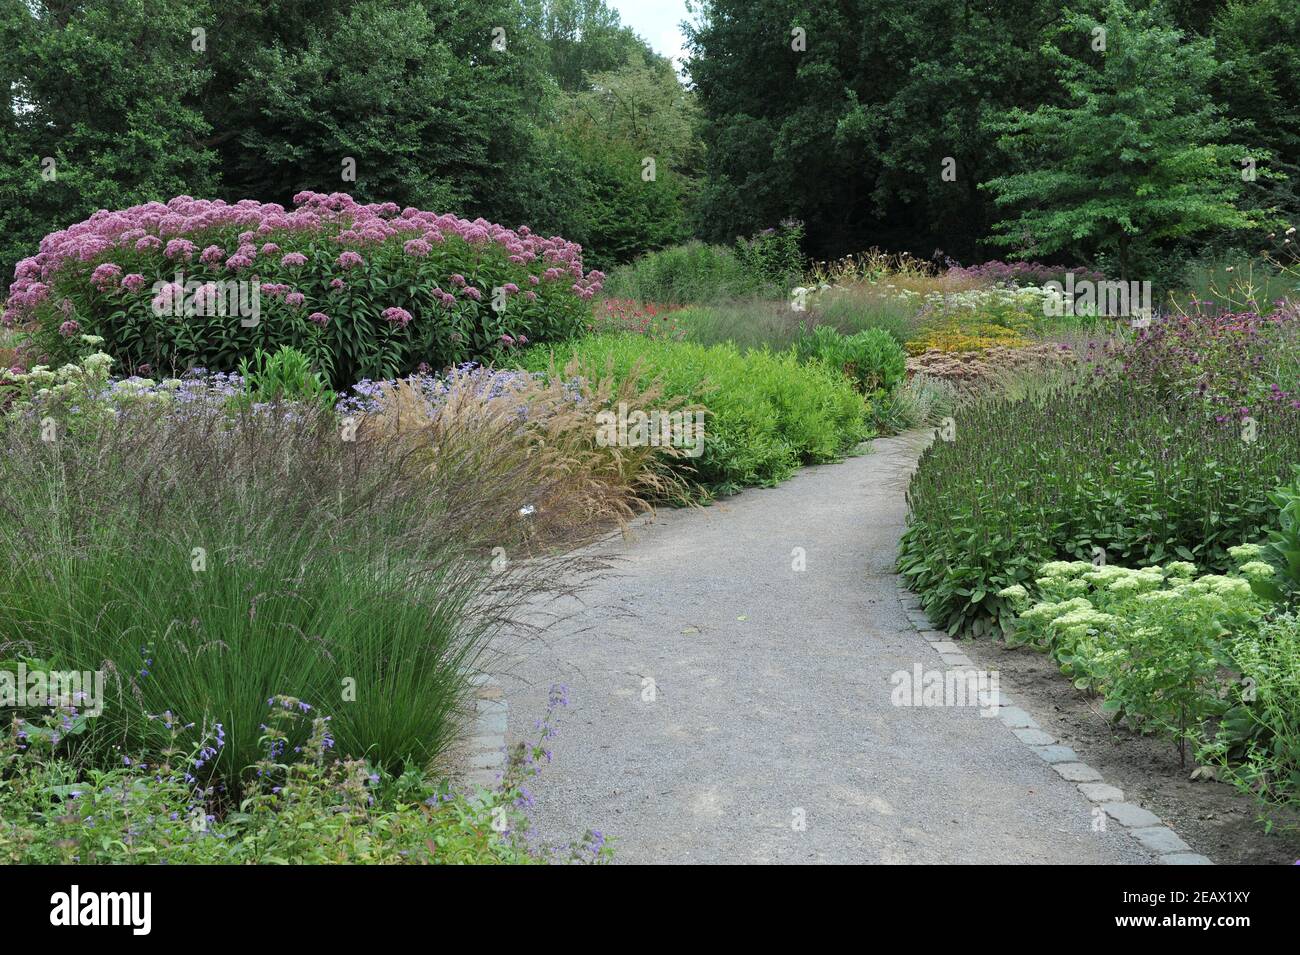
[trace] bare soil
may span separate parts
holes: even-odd
[[[1181,765],[1177,747],[1166,738],[1141,735],[1113,723],[1100,711],[1100,699],[1076,689],[1047,655],[1027,648],[1009,648],[1001,641],[977,640],[960,642],[963,650],[979,667],[1000,672],[1000,688],[1016,703],[1032,714],[1045,731],[1057,737],[1102,774],[1105,781],[1124,790],[1127,799],[1156,813],[1198,852],[1221,864],[1293,864],[1300,859],[1300,818],[1294,814],[1277,820],[1271,834],[1264,829],[1260,805],[1230,785],[1213,780],[1190,780],[1195,766],[1189,753],[1187,766]]]

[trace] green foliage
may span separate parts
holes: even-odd
[[[1059,5],[1041,0],[1011,0],[993,5],[944,0],[883,4],[862,0],[817,5],[795,0],[710,0],[699,23],[686,29],[692,57],[687,65],[701,105],[707,173],[700,189],[698,229],[706,239],[726,241],[792,216],[807,222],[810,254],[826,259],[879,244],[931,255],[937,246],[960,256],[972,255],[991,218],[990,204],[973,186],[1004,168],[983,118],[1046,97],[1051,78],[1032,55],[1042,25],[1058,18]],[[942,180],[939,174],[946,156],[958,159],[958,180]]]
[[[1237,423],[1215,421],[1198,398],[1157,401],[1139,387],[1117,381],[1089,388],[1063,386],[1022,400],[994,399],[959,409],[948,440],[936,440],[923,455],[908,491],[910,519],[900,545],[899,569],[919,595],[931,620],[951,632],[1009,624],[1009,609],[999,590],[1028,582],[1041,564],[1054,559],[1093,559],[1095,551],[1110,560],[1140,565],[1181,557],[1211,571],[1228,567],[1228,548],[1241,540],[1259,540],[1275,522],[1276,508],[1268,494],[1300,458],[1300,434],[1295,409],[1276,403],[1260,407],[1256,423],[1267,440],[1245,441]]]
[[[796,351],[802,360],[818,360],[842,372],[852,380],[859,391],[869,398],[879,398],[895,389],[902,381],[906,372],[906,352],[889,333],[880,329],[871,329],[849,336],[842,335],[830,326],[818,325],[801,335],[796,345]]]
[[[588,76],[616,70],[637,54],[648,60],[656,58],[648,44],[621,22],[618,12],[609,8],[603,0],[530,0],[523,4],[525,20],[529,28],[540,36],[546,55],[546,70],[564,92],[573,92],[588,89]]]
[[[217,789],[196,786],[189,771],[225,749],[215,730],[199,747],[184,748],[179,720],[170,716],[158,717],[172,743],[156,763],[121,756],[113,768],[80,768],[53,742],[60,718],[8,728],[0,743],[0,858],[10,864],[535,864],[551,860],[526,844],[523,782],[529,773],[514,759],[502,787],[470,798],[411,771],[395,778],[363,760],[333,757],[329,717],[304,709],[295,697],[275,697],[262,711],[265,721],[255,783],[238,803],[228,802]],[[569,861],[603,862],[611,858],[612,846],[590,832],[570,849]],[[297,754],[288,747],[300,741]]]
[[[86,421],[73,439],[57,420],[59,441],[43,441],[38,419],[21,413],[0,420],[6,454],[0,467],[0,548],[13,559],[0,584],[0,633],[60,670],[104,670],[106,705],[80,744],[100,767],[117,747],[152,762],[168,742],[154,717],[169,710],[193,723],[181,741],[188,748],[219,722],[225,729],[226,745],[203,773],[237,795],[256,760],[265,700],[282,691],[336,710],[332,730],[342,754],[364,757],[390,771],[430,765],[456,737],[456,717],[478,649],[525,593],[546,589],[538,574],[548,561],[514,562],[505,576],[487,573],[480,535],[494,520],[486,502],[498,493],[513,501],[528,499],[523,477],[487,472],[473,454],[444,453],[435,474],[416,466],[400,443],[371,440],[366,433],[341,441],[335,416],[306,406],[230,414],[223,405],[139,404],[127,414]]]
[[[1270,500],[1278,509],[1278,527],[1269,530],[1269,540],[1261,555],[1274,564],[1279,572],[1276,578],[1255,579],[1251,583],[1257,592],[1275,601],[1300,599],[1300,465],[1296,465],[1295,477],[1288,483],[1284,483],[1270,495]]]
[[[1139,728],[1158,730],[1176,741],[1184,755],[1190,743],[1199,763],[1217,766],[1218,775],[1262,803],[1267,811],[1300,808],[1300,618],[1284,614],[1270,618],[1271,602],[1255,593],[1255,584],[1274,577],[1274,568],[1259,559],[1262,549],[1254,544],[1229,548],[1236,567],[1229,575],[1199,575],[1194,563],[1175,561],[1134,570],[1082,561],[1052,561],[1036,569],[1032,585],[1015,585],[1000,592],[1017,614],[1012,639],[1047,650],[1077,686],[1103,695],[1102,709]]]
[[[117,208],[162,196],[210,191],[217,179],[217,157],[210,145],[211,122],[195,99],[212,76],[208,65],[191,50],[192,28],[213,26],[207,0],[183,4],[173,0],[87,0],[73,4],[10,2],[0,8],[0,167],[0,277],[7,280],[18,260],[32,253],[44,234],[87,217],[96,210]]]
[[[726,303],[737,298],[763,297],[782,298],[799,280],[805,263],[799,247],[803,224],[785,221],[779,228],[766,229],[750,238],[738,238],[733,248],[692,241],[647,254],[616,270],[605,284],[608,295],[666,304]]]
[[[1103,710],[1128,719],[1133,725],[1157,728],[1177,740],[1180,746],[1205,738],[1207,720],[1224,715],[1229,705],[1219,692],[1220,669],[1230,662],[1228,647],[1236,635],[1253,633],[1269,604],[1252,593],[1249,578],[1261,569],[1247,562],[1239,574],[1195,576],[1196,566],[1183,560],[1134,570],[1112,565],[1097,566],[1087,561],[1056,561],[1037,568],[1034,589],[1040,599],[1029,607],[1026,587],[1016,585],[998,593],[1019,611],[1014,638],[1048,649],[1077,687],[1096,691],[1104,697]]]
[[[1293,613],[1266,622],[1257,632],[1241,634],[1232,644],[1229,663],[1239,678],[1234,685],[1231,699],[1235,705],[1225,714],[1215,738],[1205,744],[1199,754],[1202,761],[1216,763],[1221,769],[1220,775],[1272,810],[1283,809],[1300,810],[1300,617]]]
[[[643,388],[658,380],[667,398],[679,397],[705,406],[704,444],[701,456],[671,459],[672,466],[682,468],[701,498],[733,493],[744,487],[773,485],[791,476],[800,465],[838,460],[868,435],[863,399],[840,373],[820,366],[801,364],[792,352],[776,353],[761,350],[744,353],[732,345],[705,346],[675,341],[652,341],[632,334],[583,339],[551,353],[544,349],[532,349],[525,357],[525,366],[535,371],[566,367],[570,359],[578,359],[578,373],[592,380],[610,373],[617,382],[635,375]]]
[[[231,200],[248,197],[285,203],[303,188],[326,192],[345,189],[364,201],[383,201],[489,217],[514,225],[534,214],[529,201],[546,189],[546,183],[529,165],[542,149],[537,133],[550,90],[536,33],[523,29],[520,5],[508,0],[486,0],[467,7],[443,0],[425,3],[408,0],[329,1],[305,8],[295,0],[239,1],[223,6],[220,26],[209,29],[213,77],[205,91],[205,113],[218,143],[224,195]],[[492,47],[493,28],[505,30],[506,49]],[[346,160],[355,160],[355,180],[344,179]],[[218,42],[218,35],[239,36],[240,43]]]
[[[1287,178],[1261,178],[1247,187],[1246,202],[1250,208],[1276,208],[1288,223],[1300,220],[1300,164],[1296,158],[1300,153],[1300,78],[1293,64],[1300,45],[1300,20],[1292,0],[1229,0],[1215,14],[1212,31],[1221,68],[1214,85],[1215,98],[1226,106],[1227,114],[1250,125],[1233,134],[1232,140],[1244,147],[1263,144],[1274,154],[1273,167]]]
[[[318,0],[230,0],[217,11],[208,0],[95,0],[71,5],[40,0],[5,4],[0,22],[0,145],[0,275],[7,275],[51,228],[66,226],[96,211],[184,193],[287,203],[299,190],[348,191],[362,201],[385,200],[570,235],[594,248],[594,260],[616,261],[626,250],[606,251],[602,232],[581,230],[581,207],[615,186],[610,167],[588,163],[557,143],[569,96],[588,89],[586,74],[625,81],[653,75],[659,86],[649,105],[658,117],[682,124],[689,118],[671,70],[599,0],[485,0],[468,8],[451,0]],[[664,236],[645,231],[646,248],[681,237],[684,165],[661,161],[660,204],[649,218]],[[603,131],[601,140],[638,153],[624,182],[639,185],[643,143],[622,125]],[[694,136],[671,131],[673,150],[691,150]],[[609,224],[629,207],[624,195],[602,217]],[[56,179],[45,179],[44,157],[54,158]],[[497,28],[504,31],[505,48],[494,47]],[[643,68],[626,72],[638,56]],[[630,123],[646,119],[639,108]]]
[[[810,320],[834,327],[847,336],[866,330],[879,329],[885,331],[902,346],[914,337],[918,329],[918,318],[921,312],[917,302],[897,295],[878,294],[875,289],[851,286],[840,288],[833,288],[822,294],[818,294],[809,303]]]
[[[687,205],[697,162],[693,100],[667,60],[632,47],[624,59],[589,74],[585,81],[562,96],[556,106],[556,121],[543,133],[550,152],[573,168],[563,188],[573,192],[561,209],[556,209],[564,234],[585,246],[589,263],[604,269],[687,238]]]
[[[1210,96],[1209,86],[1217,70],[1212,41],[1187,37],[1164,21],[1159,9],[1133,10],[1122,0],[1107,0],[1098,17],[1071,13],[1058,31],[1058,43],[1044,43],[1041,49],[1065,95],[1063,106],[1049,101],[1031,111],[1017,108],[991,126],[1003,134],[999,144],[1021,168],[983,183],[1001,209],[1020,209],[1016,216],[996,224],[994,242],[1012,247],[1025,258],[1078,249],[1114,254],[1123,280],[1153,266],[1160,244],[1208,232],[1246,229],[1260,219],[1239,209],[1243,187],[1239,160],[1249,156],[1262,165],[1267,151],[1227,144],[1233,127]],[[1104,50],[1095,50],[1094,29],[1104,28]]]
[[[591,252],[588,265],[604,269],[629,261],[641,253],[670,245],[686,237],[685,213],[683,209],[686,181],[671,168],[660,166],[653,181],[642,178],[643,160],[648,154],[626,143],[567,131],[551,134],[557,149],[575,164],[574,205],[571,221],[566,224],[566,234]]]
[[[793,220],[783,220],[777,228],[764,229],[748,239],[739,237],[736,244],[737,257],[749,272],[775,288],[783,291],[795,285],[803,275],[805,263],[801,248],[803,236],[803,223]]]
[[[923,374],[915,374],[900,384],[895,390],[873,405],[872,409],[873,419],[883,433],[897,433],[921,427],[938,425],[955,412],[958,404],[958,392],[950,382]]]
[[[687,304],[717,302],[728,299],[760,295],[766,290],[762,279],[744,265],[731,248],[691,241],[641,256],[631,263],[614,270],[605,285],[605,292],[611,296],[665,304]]]
[[[244,387],[241,404],[301,402],[327,408],[333,408],[336,397],[320,374],[313,369],[307,355],[285,345],[272,354],[256,349],[252,358],[241,360],[238,371]]]

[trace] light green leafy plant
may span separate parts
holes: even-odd
[[[1013,639],[1048,650],[1079,688],[1093,690],[1104,696],[1103,709],[1138,725],[1158,728],[1176,739],[1185,758],[1187,742],[1202,739],[1205,722],[1228,709],[1219,692],[1220,670],[1230,662],[1229,644],[1236,635],[1253,632],[1269,605],[1251,590],[1251,580],[1273,573],[1267,564],[1246,559],[1234,575],[1196,575],[1196,566],[1184,560],[1138,569],[1097,565],[1084,561],[1054,561],[1040,566],[1034,588],[1042,597],[1032,602],[1029,589],[1020,584],[1005,588],[999,594],[1019,610]]]
[[[323,377],[312,366],[310,359],[303,353],[289,346],[282,346],[272,354],[257,348],[251,359],[241,359],[238,370],[244,384],[244,391],[236,400],[236,405],[244,405],[300,401],[326,408],[333,407],[336,397]]]
[[[1270,531],[1268,542],[1254,555],[1275,565],[1278,571],[1277,575],[1258,575],[1252,579],[1252,586],[1260,595],[1276,602],[1293,601],[1300,595],[1300,466],[1297,466],[1292,481],[1282,485],[1268,497],[1278,508],[1278,528]]]

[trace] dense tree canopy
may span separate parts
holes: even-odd
[[[1072,149],[1090,150],[1086,136],[1063,137],[1035,152],[1018,152],[1014,141],[1000,145],[1011,117],[1078,106],[1071,76],[1047,49],[1072,17],[1125,16],[1133,7],[1173,44],[1165,64],[1196,61],[1196,90],[1164,103],[1180,75],[1176,65],[1153,77],[1144,69],[1131,73],[1129,97],[1114,97],[1103,109],[1155,113],[1155,101],[1175,109],[1165,134],[1199,131],[1224,144],[1251,146],[1263,171],[1271,155],[1279,173],[1294,159],[1297,103],[1295,71],[1287,67],[1299,49],[1295,0],[1110,4],[1104,0],[1083,0],[1066,10],[1058,0],[853,0],[810,4],[795,0],[705,0],[704,17],[689,35],[693,56],[689,64],[704,119],[701,134],[707,153],[697,214],[700,231],[721,240],[793,215],[806,220],[811,253],[827,257],[876,245],[928,255],[939,249],[965,259],[997,253],[991,226],[1006,217],[980,183],[1043,174],[1073,162]],[[1292,188],[1264,174],[1237,199],[1245,206],[1279,206],[1283,215],[1298,212]],[[1096,254],[1109,244],[1100,233],[1088,233],[1074,247],[1081,254]],[[1214,131],[1198,129],[1207,108],[1217,117]],[[1228,151],[1218,152],[1216,173],[1227,171]],[[1092,37],[1080,35],[1074,45],[1087,51]],[[1178,245],[1176,226],[1162,238]]]
[[[591,261],[607,263],[683,236],[685,181],[674,175],[675,156],[660,156],[658,183],[642,181],[640,161],[648,141],[639,134],[623,142],[601,123],[598,139],[578,135],[572,121],[593,74],[605,77],[612,91],[634,90],[647,111],[627,115],[616,128],[630,131],[653,119],[648,135],[662,139],[665,120],[690,139],[689,112],[664,109],[648,92],[669,90],[676,108],[687,95],[668,67],[599,0],[222,0],[5,0],[0,9],[0,79],[7,88],[0,139],[0,266],[7,272],[47,232],[105,208],[185,193],[288,203],[299,190],[338,191],[564,233],[592,247]],[[53,177],[41,175],[43,157],[54,158]]]
[[[1001,254],[1119,255],[1123,236],[1141,234],[1135,255],[1226,248],[1245,241],[1238,227],[1248,220],[1289,219],[1300,213],[1300,18],[1296,0],[1078,0],[1065,10],[1059,0],[700,0],[684,77],[597,0],[0,0],[0,187],[0,265],[6,272],[48,232],[104,208],[184,193],[287,203],[300,190],[340,191],[562,233],[587,247],[590,262],[604,267],[691,236],[727,242],[791,218],[803,221],[808,254],[827,258],[875,246],[970,260]],[[1076,23],[1109,21],[1112,41],[1139,22],[1132,39],[1100,52]],[[1108,201],[1161,189],[1165,213],[1120,211]],[[1223,173],[1247,153],[1260,172],[1253,182],[1228,181]]]
[[[1019,213],[996,224],[994,242],[1035,256],[1086,249],[1112,255],[1119,276],[1131,278],[1135,265],[1151,275],[1161,243],[1216,231],[1229,232],[1258,224],[1238,207],[1246,187],[1240,172],[1268,158],[1261,150],[1227,144],[1232,126],[1209,96],[1208,85],[1217,68],[1208,39],[1186,39],[1174,25],[1161,22],[1151,11],[1132,12],[1119,0],[1110,0],[1098,16],[1071,15],[1041,51],[1066,95],[1065,105],[1042,105],[1031,111],[1016,109],[994,127],[1003,131],[1002,151],[1023,160],[1019,171],[984,182],[1000,207]]]

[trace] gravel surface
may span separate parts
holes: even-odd
[[[921,443],[915,435],[874,441],[868,454],[838,464],[806,469],[778,488],[751,490],[705,509],[663,511],[635,528],[633,539],[604,541],[594,551],[618,559],[615,573],[594,583],[544,639],[498,647],[512,742],[534,737],[552,683],[567,684],[570,704],[560,712],[553,760],[532,783],[536,832],[548,842],[567,842],[593,827],[616,841],[616,861],[632,863],[1149,863],[1153,858],[1118,827],[1095,832],[1092,804],[1000,723],[971,707],[893,706],[891,674],[943,668],[937,656],[902,614],[891,569],[905,513],[903,490]],[[802,553],[806,570],[793,569]]]

